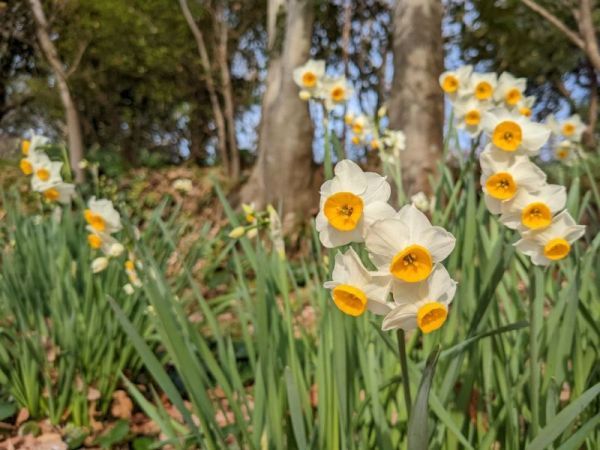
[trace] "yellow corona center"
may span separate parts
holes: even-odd
[[[352,131],[356,134],[362,134],[364,129],[364,128],[363,124],[359,122],[355,122],[352,127]]]
[[[492,175],[486,180],[486,189],[488,194],[492,197],[499,200],[506,200],[512,198],[515,194],[517,190],[517,185],[512,175],[506,172],[499,172]]]
[[[569,153],[568,149],[564,148],[560,148],[556,150],[555,154],[557,158],[562,160],[566,159],[569,155]]]
[[[518,149],[522,141],[522,131],[520,126],[516,122],[510,121],[502,121],[494,129],[492,137],[492,141],[495,146],[505,151],[512,152]]]
[[[90,209],[86,209],[84,213],[84,217],[88,224],[95,230],[99,232],[103,232],[105,230],[106,226],[104,219],[100,215],[93,213]]]
[[[87,236],[87,240],[89,245],[92,249],[98,249],[102,246],[102,241],[101,237],[95,234],[90,234]]]
[[[55,188],[46,189],[43,193],[44,198],[49,201],[56,201],[59,199],[60,195],[59,191]]]
[[[317,81],[317,79],[316,74],[310,71],[306,71],[302,76],[302,84],[306,87],[311,88],[315,86]]]
[[[569,254],[571,246],[564,238],[555,238],[548,241],[544,247],[544,256],[551,260],[559,260],[565,258]]]
[[[29,155],[30,146],[31,142],[28,140],[23,140],[21,143],[21,150],[22,154],[26,156]]]
[[[430,302],[420,307],[417,313],[417,323],[422,332],[426,334],[438,329],[445,323],[448,313],[448,309],[444,304],[437,302]]]
[[[335,305],[343,312],[352,316],[360,316],[366,310],[367,302],[367,297],[363,291],[351,285],[342,284],[333,289],[332,295]]]
[[[127,260],[124,264],[125,269],[130,272],[131,272],[135,270],[134,262],[131,260]]]
[[[552,215],[549,207],[544,202],[534,202],[525,207],[522,212],[522,224],[530,229],[539,229],[547,227],[552,222]]]
[[[340,102],[344,100],[346,95],[346,91],[343,87],[339,86],[335,86],[331,91],[331,98],[336,102]]]
[[[361,198],[356,195],[349,192],[339,192],[328,197],[324,205],[324,213],[328,220],[330,225],[336,229],[342,231],[350,231],[355,229],[362,216],[363,208],[363,202]]]
[[[505,99],[506,103],[511,106],[515,106],[518,103],[522,96],[521,92],[516,88],[512,88],[506,92]]]
[[[355,145],[359,145],[361,141],[360,137],[356,135],[353,135],[351,139],[351,142]]]
[[[33,171],[33,168],[30,162],[26,159],[21,159],[19,166],[24,175],[31,175]]]
[[[416,244],[409,246],[395,255],[390,265],[390,272],[397,278],[403,281],[412,283],[424,280],[429,276],[432,270],[433,264],[431,256],[429,252],[426,248]]]
[[[530,117],[532,114],[532,110],[528,107],[522,107],[519,109],[519,113],[524,116],[526,117]]]
[[[492,95],[493,94],[493,90],[491,84],[487,82],[483,81],[478,83],[475,89],[475,97],[479,100],[485,100],[489,99]]]
[[[442,86],[441,86],[444,92],[448,93],[452,93],[456,92],[459,86],[459,82],[456,76],[452,75],[446,75],[443,80],[442,82]]]
[[[370,147],[372,150],[376,150],[380,148],[380,141],[376,139],[373,139],[370,143]]]
[[[470,126],[475,126],[479,124],[480,123],[481,117],[480,112],[477,110],[470,110],[465,116],[465,123]]]
[[[565,137],[569,137],[573,135],[575,132],[575,126],[571,123],[565,123],[562,127],[562,133]]]
[[[36,170],[36,176],[42,181],[48,181],[48,180],[50,177],[50,173],[47,169],[43,168]]]

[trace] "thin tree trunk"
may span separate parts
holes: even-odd
[[[52,41],[49,36],[48,24],[40,0],[29,0],[29,4],[36,23],[36,33],[43,53],[51,67],[55,75],[60,96],[65,112],[71,168],[75,175],[75,180],[81,183],[84,179],[84,171],[79,165],[83,158],[84,150],[79,112],[71,94],[67,81],[67,75],[62,62]]]
[[[219,101],[212,73],[211,64],[203,35],[196,23],[190,10],[188,5],[187,0],[179,0],[180,7],[190,29],[195,38],[202,66],[205,73],[205,77],[206,85],[217,129],[217,134],[218,140],[217,145],[222,164],[228,174],[230,172],[230,163],[227,149],[226,128],[224,116]]]
[[[313,5],[312,0],[268,0],[268,20],[269,62],[266,89],[262,103],[262,114],[259,132],[258,159],[248,182],[241,193],[243,201],[255,201],[260,207],[270,202],[276,206],[281,205],[285,214],[292,213],[307,213],[310,208],[316,204],[316,195],[317,191],[314,187],[314,168],[312,158],[312,148],[313,128],[310,118],[307,104],[298,98],[298,89],[293,80],[293,70],[307,61],[309,56],[314,18]]]
[[[222,8],[220,8],[217,15],[220,24],[219,28],[219,41],[217,47],[217,61],[220,69],[222,88],[222,94],[224,102],[225,116],[230,163],[230,175],[235,180],[239,179],[240,171],[240,161],[236,139],[235,116],[235,112],[231,80],[228,57],[228,26],[225,20]]]
[[[409,195],[421,191],[431,193],[429,176],[435,174],[437,163],[442,154],[443,138],[443,96],[438,84],[438,78],[443,68],[443,53],[441,27],[443,8],[440,0],[397,0],[393,20],[393,40],[394,72],[389,109],[390,124],[392,129],[400,129],[406,134],[407,148],[402,154],[403,182],[405,190]]]

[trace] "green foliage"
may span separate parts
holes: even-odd
[[[6,213],[2,228],[2,271],[0,275],[0,309],[2,316],[0,331],[0,386],[35,418],[49,418],[55,425],[67,421],[77,425],[89,425],[91,419],[89,413],[95,409],[102,417],[107,413],[112,394],[119,382],[118,373],[123,372],[133,375],[140,369],[140,360],[121,329],[112,318],[112,311],[104,298],[108,295],[115,297],[142,334],[147,336],[150,330],[144,304],[139,301],[139,293],[129,296],[122,290],[127,278],[123,269],[123,261],[111,261],[107,270],[95,275],[91,270],[92,253],[87,244],[85,226],[80,213],[63,210],[33,215],[22,211],[20,199],[4,197],[4,206]]]
[[[396,346],[374,317],[349,318],[337,311],[322,286],[330,271],[314,235],[311,254],[300,262],[283,259],[270,250],[268,239],[241,238],[238,245],[223,245],[218,259],[226,266],[227,293],[206,300],[187,266],[182,266],[187,294],[180,298],[171,282],[157,271],[152,258],[144,257],[151,276],[144,278],[144,294],[155,313],[156,325],[168,364],[176,369],[181,391],[114,300],[111,305],[160,389],[167,393],[184,418],[185,428],[169,419],[161,404],[145,397],[130,382],[129,389],[145,412],[158,420],[169,442],[182,449],[192,442],[200,448],[370,448],[406,448],[409,431]],[[458,245],[448,262],[448,271],[459,279],[459,289],[447,323],[438,331],[425,336],[416,331],[407,341],[411,390],[415,392],[424,373],[425,359],[440,344],[442,348],[429,395],[429,432],[418,439],[431,449],[489,448],[496,444],[512,450],[546,441],[572,449],[574,444],[597,448],[598,435],[577,430],[590,430],[597,421],[591,404],[598,401],[595,385],[600,377],[594,368],[599,340],[597,298],[600,281],[592,274],[598,262],[600,237],[577,248],[568,259],[545,271],[534,284],[530,262],[513,250],[514,236],[489,215],[478,191],[475,161],[466,158],[458,175],[441,165],[434,222],[448,228],[457,238]],[[534,338],[541,367],[537,392],[532,396],[528,322],[533,300],[528,291],[535,283],[537,333]],[[575,218],[584,215],[596,219],[597,209],[576,198],[572,203]],[[226,309],[235,312],[235,326],[228,331],[219,324],[218,315]],[[315,326],[305,326],[297,319],[306,308],[315,312]],[[199,324],[189,321],[186,305],[194,305],[205,320]],[[532,427],[532,398],[538,401],[540,432]],[[155,215],[164,242],[174,242],[168,227]],[[240,223],[218,189],[232,228]],[[211,398],[215,388],[223,391],[224,401]],[[423,411],[426,388],[416,402]],[[183,404],[184,397],[191,401],[190,409]]]

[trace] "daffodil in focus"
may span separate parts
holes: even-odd
[[[93,196],[88,202],[88,209],[85,210],[84,215],[86,221],[95,233],[104,233],[109,234],[120,231],[122,227],[119,213],[114,207],[111,201],[106,199],[97,199]]]
[[[455,70],[443,72],[439,78],[439,83],[442,89],[449,97],[454,98],[458,93],[460,89],[467,86],[472,70],[472,66],[466,65]]]
[[[334,78],[325,78],[320,89],[319,97],[324,99],[326,109],[331,110],[337,105],[346,103],[352,93],[345,76]]]
[[[517,78],[507,72],[503,72],[498,79],[498,85],[494,97],[497,102],[502,103],[509,109],[516,107],[523,98],[527,82],[526,78]]]
[[[514,244],[517,249],[523,253],[531,257],[532,262],[537,265],[548,265],[553,262],[566,258],[570,252],[573,242],[583,236],[585,232],[585,226],[578,225],[567,211],[564,211],[554,217],[550,225],[542,231],[530,231],[523,233],[522,238]]]
[[[428,218],[413,205],[406,205],[392,218],[378,220],[368,228],[365,239],[365,244],[373,262],[381,272],[390,273],[398,282],[415,283],[425,280],[432,272],[436,263],[443,261],[452,251],[455,245],[455,239],[453,235],[441,227],[432,226]]]
[[[313,60],[311,59],[302,66],[296,68],[293,73],[293,78],[295,82],[301,89],[310,93],[315,91],[323,77],[325,72],[325,61],[321,60]]]
[[[482,130],[482,121],[483,115],[486,110],[485,106],[474,97],[470,97],[463,99],[457,99],[454,105],[454,111],[458,128],[463,129],[472,137],[478,136]]]
[[[401,329],[408,331],[418,328],[426,334],[439,329],[445,322],[447,318],[450,304],[455,296],[457,284],[450,276],[445,268],[441,265],[437,265],[431,274],[426,280],[419,283],[404,283],[395,285],[393,294],[395,306],[393,310],[386,315],[382,324],[382,330]]]
[[[547,184],[533,193],[524,190],[520,190],[511,202],[506,202],[501,205],[501,210],[502,214],[500,218],[501,222],[509,228],[518,230],[522,232],[529,230],[540,230],[549,226],[552,222],[552,216],[562,210],[566,204],[566,187],[558,185]]]
[[[532,192],[543,187],[546,182],[546,173],[533,163],[524,155],[513,158],[508,155],[498,154],[488,150],[483,152],[480,157],[480,163],[482,172],[481,179],[481,184],[484,194],[484,200],[490,212],[494,214],[500,214],[502,204],[511,200],[522,190],[528,192]]]
[[[530,119],[522,115],[516,114],[503,109],[496,109],[484,113],[482,122],[483,128],[490,138],[493,149],[512,154],[526,154],[531,155],[536,154],[548,139],[551,131],[544,125],[532,122]]]
[[[369,272],[363,265],[359,257],[354,250],[350,248],[343,255],[341,252],[337,253],[331,281],[325,282],[324,287],[331,290],[332,299],[337,307],[343,312],[352,316],[359,316],[367,310],[382,316],[392,310],[387,300],[390,290],[391,278],[385,275]]]
[[[375,173],[369,172],[365,173],[357,164],[349,160],[342,160],[334,168],[335,176],[321,185],[320,210],[316,219],[316,226],[322,244],[326,247],[331,248],[347,244],[351,242],[363,242],[366,227],[376,220],[391,217],[395,214],[394,210],[387,202],[391,193],[391,189],[385,178]]]
[[[459,92],[459,96],[464,97],[472,97],[481,103],[491,103],[498,84],[497,75],[494,73],[481,73],[473,72],[464,87],[461,88]]]
[[[580,142],[582,135],[586,128],[586,126],[581,119],[579,115],[575,114],[563,120],[559,121],[552,115],[548,116],[547,121],[548,126],[552,131],[553,134],[557,136],[563,137],[568,140],[574,142]]]

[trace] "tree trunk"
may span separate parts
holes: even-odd
[[[230,175],[235,180],[239,179],[240,171],[240,160],[236,138],[235,113],[228,55],[228,25],[225,19],[225,14],[220,6],[217,16],[219,24],[219,32],[217,50],[217,61],[221,75],[222,93],[224,104],[224,110],[227,134],[227,138],[230,161]]]
[[[258,159],[250,178],[241,193],[242,200],[248,202],[255,201],[260,208],[271,202],[276,207],[281,206],[285,214],[305,213],[316,204],[317,189],[313,187],[315,174],[312,158],[313,127],[308,110],[308,105],[298,98],[298,89],[293,80],[293,70],[304,63],[309,57],[314,19],[313,4],[312,0],[269,0],[268,7],[269,64],[265,91],[262,102],[262,116],[259,130]]]
[[[210,101],[214,116],[218,139],[217,146],[221,161],[227,173],[230,173],[230,164],[227,147],[226,128],[223,112],[219,101],[215,84],[212,73],[212,68],[211,63],[202,33],[195,21],[188,5],[187,0],[179,0],[180,7],[188,25],[196,41],[201,63],[205,74],[206,85]]]
[[[67,129],[71,169],[75,175],[75,180],[81,183],[84,179],[84,174],[83,169],[79,167],[83,157],[84,151],[80,119],[78,110],[70,91],[67,81],[67,75],[64,68],[64,65],[60,59],[53,43],[49,36],[48,25],[40,0],[29,0],[29,4],[33,14],[36,24],[36,33],[43,53],[51,67],[55,75],[62,103],[65,110],[65,114]]]
[[[443,96],[438,84],[438,78],[443,69],[443,51],[441,29],[443,8],[440,0],[397,0],[393,20],[393,39],[394,73],[389,108],[390,128],[402,130],[406,134],[407,148],[402,154],[403,181],[405,192],[410,195],[422,191],[430,194],[429,176],[435,173],[438,160],[442,154],[443,140]]]

